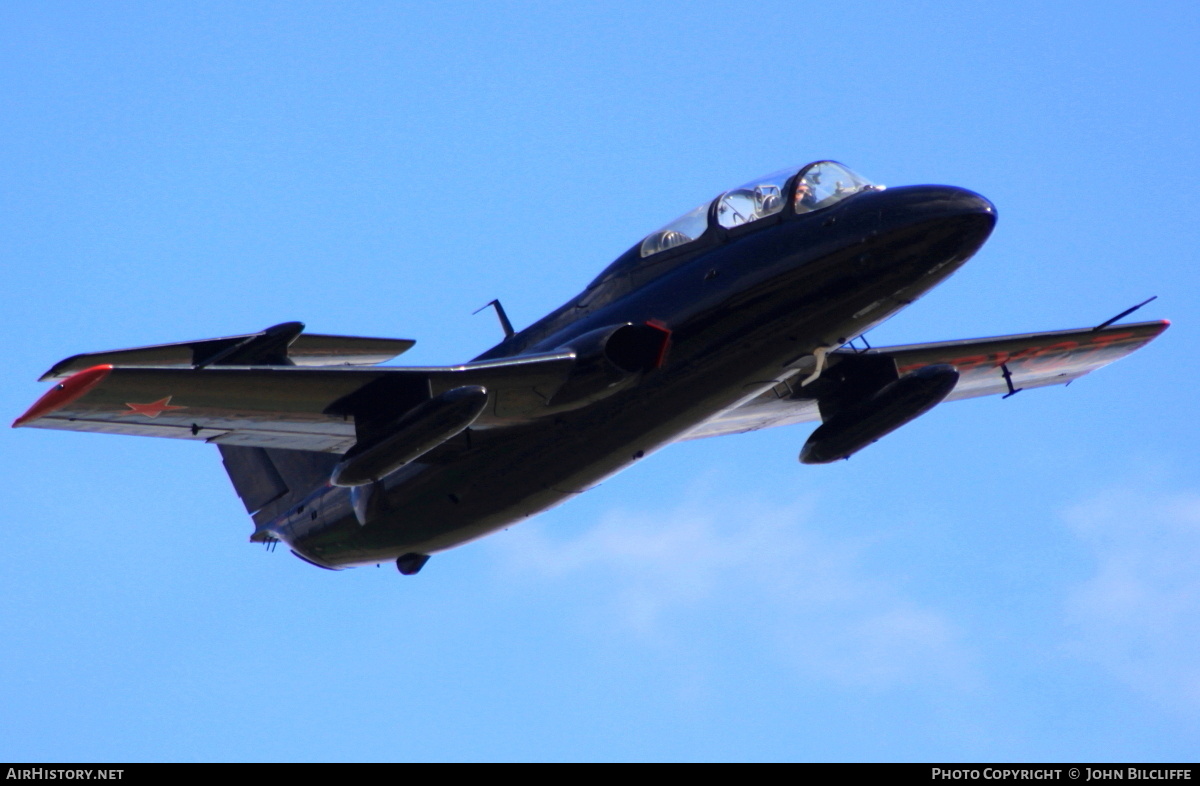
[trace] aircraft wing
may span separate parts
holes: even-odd
[[[1166,320],[1096,328],[1079,329],[878,348],[857,352],[845,348],[829,354],[827,368],[818,382],[824,383],[826,375],[836,380],[838,364],[880,360],[880,356],[892,359],[900,376],[927,365],[948,364],[958,368],[960,379],[945,401],[1008,393],[1010,389],[1003,372],[1007,369],[1014,389],[1025,389],[1067,383],[1128,355],[1154,339],[1170,325]],[[745,403],[720,414],[687,433],[684,440],[737,433],[821,419],[816,391],[796,387],[795,379],[790,386],[782,383]],[[823,384],[820,395],[838,396],[837,384]]]
[[[487,408],[475,423],[481,428],[511,423],[537,413],[568,376],[576,359],[573,352],[560,352],[441,367],[394,368],[270,366],[240,366],[176,367],[93,365],[64,378],[12,425],[30,427],[198,440],[221,444],[342,453],[356,443],[355,421],[380,420],[398,415],[404,405],[461,386],[482,385],[490,391]],[[313,353],[328,352],[326,347],[313,345]]]

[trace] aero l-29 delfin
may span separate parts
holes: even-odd
[[[418,572],[432,554],[468,542],[550,508],[672,442],[820,420],[799,455],[809,465],[846,458],[941,402],[1068,382],[1142,347],[1167,328],[1166,320],[1031,334],[880,348],[859,348],[852,340],[900,311],[960,268],[988,238],[997,217],[990,201],[962,188],[931,185],[883,188],[828,160],[752,180],[683,215],[625,252],[570,302],[518,333],[495,303],[506,339],[471,362],[445,367],[378,367],[414,344],[408,340],[305,334],[297,321],[252,334],[79,355],[56,364],[43,378],[61,380],[12,425],[186,439],[217,444],[232,482],[255,523],[252,542],[286,543],[299,558],[328,569],[394,560],[404,575]]]

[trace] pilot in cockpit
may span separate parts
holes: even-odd
[[[804,180],[800,180],[796,186],[794,201],[794,213],[801,213],[808,212],[814,209],[818,200],[811,186]]]

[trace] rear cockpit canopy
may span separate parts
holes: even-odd
[[[796,174],[796,169],[792,168],[759,178],[725,193],[716,200],[716,220],[719,225],[728,229],[744,225],[781,212],[785,206],[784,189],[790,178]]]
[[[785,169],[757,179],[723,194],[711,202],[691,210],[643,240],[640,247],[640,257],[645,258],[697,240],[711,228],[717,226],[727,229],[734,229],[782,213],[791,198],[791,212],[795,214],[810,212],[828,207],[856,193],[879,188],[841,164],[831,161],[818,161],[799,168]]]

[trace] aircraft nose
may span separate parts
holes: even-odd
[[[962,208],[976,213],[990,215],[994,221],[996,215],[996,210],[994,204],[989,200],[981,195],[967,189],[955,188],[953,190],[958,192],[957,200]]]
[[[972,191],[954,186],[930,185],[891,188],[877,194],[875,202],[879,209],[883,228],[895,228],[932,221],[951,221],[960,220],[990,228],[995,223],[996,210],[993,204],[984,197]]]
[[[956,268],[972,256],[987,239],[995,226],[996,212],[994,205],[984,197],[966,189],[950,186],[924,185],[892,188],[873,194],[872,207],[879,210],[879,227],[876,241],[882,258],[908,262],[918,268],[933,269]]]

